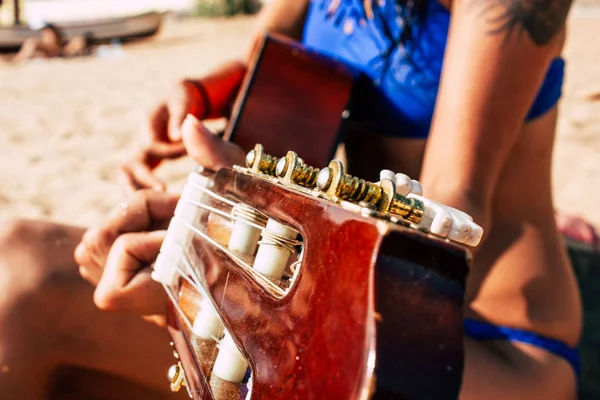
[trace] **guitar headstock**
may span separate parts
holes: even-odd
[[[341,163],[334,161],[321,170],[308,165],[292,151],[280,159],[266,154],[259,144],[247,155],[246,166],[220,170],[211,176],[193,172],[183,192],[154,268],[153,278],[164,285],[172,301],[169,326],[180,361],[170,375],[173,390],[185,385],[191,397],[199,399],[251,399],[360,398],[456,398],[462,375],[462,301],[468,254],[464,244],[476,244],[481,231],[466,215],[417,195],[399,193],[399,180],[384,172],[379,183],[368,182],[345,174]],[[436,216],[443,215],[442,231]],[[448,227],[447,218],[459,223]]]

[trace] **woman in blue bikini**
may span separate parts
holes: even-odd
[[[344,143],[352,173],[372,179],[384,168],[420,177],[427,197],[468,212],[487,234],[476,252],[467,287],[465,317],[466,361],[461,399],[575,399],[580,362],[574,349],[580,337],[582,314],[577,285],[555,225],[551,191],[551,158],[564,71],[561,55],[570,0],[465,0],[443,1],[276,0],[262,11],[259,33],[277,32],[302,41],[306,46],[358,68],[367,79],[352,118],[359,121],[365,114],[380,113],[368,136],[351,129]],[[163,185],[150,170],[161,159],[179,157],[186,152],[203,166],[216,168],[242,162],[244,155],[234,144],[222,142],[193,117],[185,118],[192,105],[183,87],[172,100],[161,105],[150,115],[145,145],[134,158],[122,168],[129,187],[163,189]],[[145,255],[158,251],[161,237],[146,233],[119,235],[122,231],[141,230],[127,225],[132,221],[117,216],[86,234],[75,252],[82,276],[100,287],[95,294],[96,304],[104,309],[124,308],[123,304],[144,304],[144,314],[163,311],[164,303],[153,308],[139,299],[156,299],[157,289],[151,282],[129,286],[132,276],[120,269],[122,265],[105,261],[116,237],[122,236],[112,253],[143,250]],[[158,366],[169,363],[170,355],[158,351],[152,361],[144,354],[145,365],[130,366],[135,358],[106,357],[103,370],[152,388]],[[138,193],[128,207],[148,219],[147,210],[167,216],[177,197],[155,191]],[[80,229],[16,223],[14,230],[33,244],[38,236],[52,237],[60,232],[74,242],[83,235]],[[131,346],[130,354],[140,346],[99,325],[92,342],[101,349],[112,341]],[[227,116],[228,104],[220,99],[232,98],[222,94],[208,97],[212,117]],[[243,74],[244,62],[230,64],[197,82],[207,85],[217,75]],[[147,328],[143,343],[145,347],[166,339],[159,330]],[[91,320],[116,318],[82,304]],[[120,331],[140,329],[139,321],[122,319]],[[55,274],[69,276],[75,268],[63,265]]]

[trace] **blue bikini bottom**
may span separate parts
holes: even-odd
[[[544,337],[538,334],[518,329],[501,326],[497,326],[486,322],[470,319],[464,320],[464,328],[466,336],[476,340],[499,340],[523,343],[543,349],[564,359],[571,365],[578,377],[580,376],[581,366],[579,355],[577,351],[571,348],[564,343],[557,340]]]

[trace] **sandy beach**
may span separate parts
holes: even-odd
[[[113,59],[89,58],[35,62],[19,67],[0,62],[0,218],[13,217],[41,218],[79,225],[93,224],[124,197],[116,180],[117,167],[130,155],[132,141],[138,133],[142,112],[164,96],[172,83],[183,76],[199,76],[222,62],[242,53],[248,44],[253,24],[253,18],[242,17],[228,20],[187,19],[167,21],[162,32],[155,39],[126,47],[122,55]],[[565,54],[568,64],[564,99],[562,103],[554,167],[556,205],[559,210],[584,216],[600,227],[600,191],[594,189],[600,186],[600,51],[596,43],[600,33],[600,13],[596,7],[584,9],[581,5],[572,15]],[[159,170],[160,175],[172,181],[174,191],[191,169],[191,162],[185,161],[165,165]]]

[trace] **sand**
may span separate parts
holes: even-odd
[[[253,24],[253,18],[244,17],[226,20],[189,19],[168,21],[159,36],[152,40],[125,47],[122,55],[114,59],[86,58],[37,62],[18,67],[0,63],[0,218],[15,217],[40,218],[80,225],[94,224],[115,205],[123,200],[124,194],[116,180],[117,167],[131,154],[131,144],[138,133],[140,119],[143,111],[165,96],[172,83],[183,76],[200,76],[220,63],[242,53],[248,44]],[[568,63],[564,101],[561,110],[554,169],[556,204],[559,210],[582,215],[600,227],[600,191],[593,190],[600,185],[600,49],[596,43],[600,30],[600,14],[595,7],[584,10],[580,7],[570,18],[570,32],[565,53]],[[190,160],[162,166],[158,174],[174,183],[171,189],[176,190],[192,167]]]

